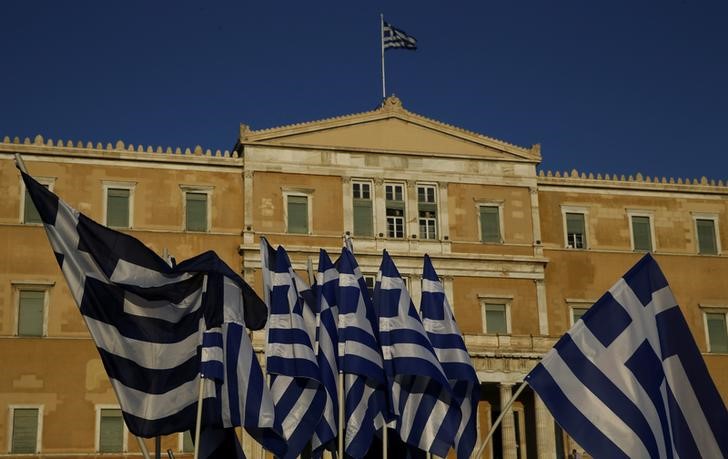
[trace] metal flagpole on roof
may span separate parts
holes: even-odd
[[[384,26],[383,15],[384,14],[380,13],[380,25],[381,57],[382,81],[382,95],[383,101],[386,97],[386,92],[385,73],[384,50]]]

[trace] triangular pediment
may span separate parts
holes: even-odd
[[[427,155],[435,154],[448,156],[488,158],[498,160],[540,162],[539,146],[524,148],[452,126],[412,113],[404,109],[398,99],[391,97],[377,110],[329,119],[256,131],[241,128],[241,142],[245,144],[259,144],[376,152]]]

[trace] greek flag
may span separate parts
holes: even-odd
[[[728,414],[719,394],[711,380],[702,357],[664,276],[652,256],[648,253],[616,283],[556,344],[525,379],[543,400],[559,424],[587,451],[595,457],[626,458],[645,457],[658,458],[719,458],[728,456]]]
[[[127,427],[135,436],[150,437],[188,430],[194,427],[195,422],[200,372],[214,374],[223,384],[208,384],[204,396],[204,425],[215,427],[246,426],[275,435],[272,407],[267,389],[260,382],[263,376],[244,330],[245,325],[260,328],[265,323],[266,307],[250,287],[213,252],[207,252],[172,267],[135,238],[102,226],[72,208],[23,172],[25,185],[42,219],[52,248],[72,294],[87,325],[120,404]],[[219,391],[231,391],[234,386],[240,397],[219,398]],[[235,415],[251,412],[251,402],[258,406],[255,418]],[[217,330],[216,349],[212,349],[209,339]],[[206,363],[202,365],[198,348],[202,345]]]
[[[444,458],[453,444],[461,419],[459,407],[452,399],[452,390],[411,300],[408,292],[392,259],[385,250],[375,286],[374,303],[379,316],[380,340],[384,362],[384,367],[391,393],[392,406],[396,422],[396,428],[403,442]]]
[[[312,442],[312,457],[318,457],[323,453],[323,449],[336,450],[336,445],[334,441],[338,434],[339,405],[338,400],[338,333],[337,329],[338,317],[338,303],[337,299],[338,281],[338,273],[325,250],[320,249],[319,264],[316,280],[316,288],[317,308],[319,312],[319,323],[317,331],[317,360],[326,394],[326,402],[322,417],[316,429]]]
[[[453,405],[448,415],[460,417],[457,413],[457,407],[462,414],[461,420],[454,439],[454,446],[458,458],[469,458],[474,448],[477,439],[476,422],[479,393],[479,382],[460,331],[457,325],[451,308],[445,295],[443,285],[436,273],[429,256],[425,254],[420,309],[424,328],[452,389]]]
[[[354,256],[347,248],[343,248],[337,266],[339,273],[339,342],[340,370],[344,372],[345,408],[345,454],[355,458],[364,457],[369,449],[376,432],[384,426],[384,415],[389,412],[386,407],[385,386],[385,379],[379,345],[377,338],[378,331],[376,318],[364,279]]]
[[[413,50],[417,50],[417,43],[416,39],[400,29],[396,28],[385,21],[383,22],[382,37],[383,46],[384,50],[397,48]]]
[[[297,286],[297,275],[293,270],[286,251],[280,245],[277,250],[271,275],[270,312],[266,353],[267,371],[270,376],[270,388],[275,405],[276,417],[282,421],[283,434],[287,443],[287,449],[282,458],[293,458],[299,455],[311,439],[322,415],[327,400],[314,349],[315,327],[315,313],[310,309],[312,304],[304,301]]]

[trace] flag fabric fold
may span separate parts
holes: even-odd
[[[452,390],[402,279],[392,259],[385,250],[375,286],[374,303],[379,319],[379,333],[384,365],[397,431],[404,442],[440,457],[445,457],[453,443],[461,420],[460,408],[452,399]]]
[[[471,455],[477,440],[476,422],[479,397],[479,381],[466,348],[465,343],[445,294],[443,285],[436,272],[429,256],[425,254],[422,282],[422,292],[420,310],[424,328],[451,387],[453,404],[447,416],[461,417],[460,423],[454,438],[454,448],[459,459],[467,459]],[[462,416],[457,413],[458,408]]]
[[[382,41],[384,50],[393,49],[400,49],[417,50],[417,42],[414,37],[384,21],[382,28]]]
[[[542,399],[560,425],[593,457],[713,458],[728,457],[728,412],[711,378],[682,313],[661,270],[651,255],[647,254],[596,302],[588,311],[556,344],[527,376],[526,381]]]

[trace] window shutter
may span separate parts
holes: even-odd
[[[710,347],[710,352],[715,353],[728,353],[728,333],[726,329],[726,315],[722,313],[707,313],[706,317]]]
[[[507,333],[506,314],[506,306],[503,304],[486,304],[485,308],[486,310],[486,333],[494,333],[505,334]]]
[[[186,229],[189,231],[207,231],[207,194],[203,193],[196,193],[188,192],[186,195]]]
[[[35,224],[42,223],[42,220],[37,209],[34,204],[26,188],[24,200],[24,218],[23,223],[33,223]],[[48,185],[43,185],[41,185],[48,189]]]
[[[122,452],[123,446],[123,421],[120,409],[102,409],[100,415],[99,452]]]
[[[107,191],[107,225],[111,227],[124,228],[129,228],[129,204],[130,190],[126,189],[115,189],[109,188]]]
[[[495,206],[481,206],[480,209],[481,237],[482,242],[494,242],[499,243],[501,240],[499,214],[499,208]]]
[[[699,254],[717,254],[717,248],[715,236],[715,228],[713,220],[700,219],[696,220],[699,249]]]
[[[36,453],[38,426],[38,416],[39,410],[36,408],[27,408],[19,409],[13,409],[12,443],[11,450],[12,453]]]
[[[193,452],[194,450],[194,445],[193,441],[192,436],[189,430],[188,430],[183,433],[183,437],[182,452]]]
[[[300,196],[290,195],[287,197],[288,215],[288,233],[304,234],[308,234],[308,196]]]
[[[43,336],[43,317],[44,301],[45,291],[40,291],[25,290],[20,292],[18,315],[18,336]]]
[[[643,216],[632,216],[632,224],[634,245],[634,249],[640,251],[651,251],[652,247],[650,225],[650,221],[649,217]]]
[[[373,236],[373,223],[372,200],[355,199],[353,204],[354,218],[354,235],[359,236]]]

